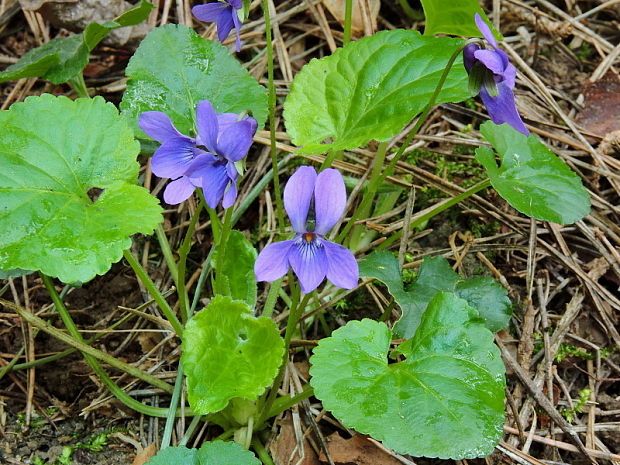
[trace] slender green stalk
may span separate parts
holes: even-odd
[[[170,446],[174,424],[176,419],[176,411],[183,385],[183,370],[182,365],[179,361],[178,367],[178,371],[169,407],[168,408],[168,413],[161,443],[160,450],[164,449]]]
[[[185,283],[185,276],[187,257],[190,251],[192,238],[199,216],[204,204],[201,200],[192,217],[183,242],[178,251],[179,258],[178,263],[178,274],[177,291],[182,318],[184,322],[188,321],[190,312],[189,299]]]
[[[82,72],[80,72],[76,77],[72,78],[67,82],[70,86],[76,93],[80,97],[87,98],[91,97],[90,96],[87,89]]]
[[[10,371],[16,371],[30,368],[36,366],[42,365],[51,362],[61,359],[79,350],[75,348],[70,348],[53,355],[41,358],[35,360],[14,365]],[[132,314],[127,314],[112,325],[107,329],[111,330],[121,325],[134,315]],[[90,345],[105,336],[107,333],[101,333],[83,341],[87,344]],[[0,379],[2,379],[2,370],[0,370]]]
[[[25,347],[23,345],[22,347],[19,351],[8,364],[0,369],[0,380],[2,380],[5,375],[11,371],[13,371],[17,365],[17,362],[22,355],[23,355],[25,351]]]
[[[425,223],[435,216],[457,204],[470,197],[480,191],[485,189],[491,185],[490,180],[488,179],[480,182],[446,202],[440,204],[422,216],[411,222],[410,229],[415,228]],[[385,250],[402,236],[402,229],[395,233],[379,245],[376,250]]]
[[[269,414],[276,399],[278,390],[284,376],[286,365],[288,361],[290,343],[296,327],[310,298],[311,294],[307,294],[299,301],[298,296],[293,295],[293,306],[291,307],[287,322],[284,339],[284,349],[283,361],[278,374],[275,380],[263,406],[261,414],[257,422],[260,426],[269,416]]]
[[[382,182],[393,173],[394,168],[403,155],[405,150],[410,144],[426,120],[436,101],[440,93],[452,67],[455,61],[461,54],[464,48],[470,44],[480,42],[482,39],[474,38],[466,41],[457,49],[452,54],[445,68],[430,99],[416,123],[397,152],[393,157],[380,180]]]
[[[211,268],[211,261],[213,250],[213,248],[211,248],[205,260],[204,260],[202,269],[197,282],[192,303],[190,309],[189,317],[191,318],[199,302],[201,293],[207,278],[208,273]]]
[[[345,5],[345,19],[344,24],[343,43],[345,47],[350,41],[351,37],[352,12],[352,0],[346,0]]]
[[[363,195],[362,200],[345,226],[337,238],[337,242],[341,243],[355,224],[356,221],[361,218],[363,214],[367,214],[374,198],[375,194],[379,187],[382,181],[381,175],[387,151],[387,142],[381,142],[373,160],[373,165],[371,175],[366,189]]]
[[[162,224],[160,223],[155,230],[156,236],[160,245],[161,250],[174,282],[178,287],[178,272],[176,263],[169,243],[164,230]]]
[[[261,316],[269,318],[272,316],[280,289],[283,278],[281,278],[271,283],[267,297],[264,304],[263,309]]]
[[[333,163],[334,159],[341,159],[343,155],[344,151],[330,151],[327,155],[322,164],[321,163],[320,171],[322,171],[328,168],[330,168]]]
[[[277,228],[281,227],[284,223],[284,209],[282,199],[278,173],[276,134],[275,114],[276,102],[276,94],[274,82],[274,71],[273,44],[271,22],[269,4],[269,0],[263,0],[261,2],[265,24],[267,60],[269,103],[269,115],[270,135],[271,151],[272,169],[275,175],[273,176],[274,192],[276,200],[276,210]]]
[[[179,446],[186,446],[189,441],[193,435],[196,429],[200,423],[203,417],[199,415],[195,415],[197,416],[194,416],[184,435],[179,443]]]
[[[107,375],[95,357],[98,356],[107,363],[118,368],[118,364],[127,365],[83,343],[80,334],[63,302],[53,286],[50,277],[42,275],[43,280],[58,311],[71,335],[66,334],[26,310],[4,299],[0,299],[0,303],[18,313],[25,321],[67,344],[75,346],[82,352],[85,359],[91,368],[113,395],[126,405],[136,411],[150,416],[165,417],[167,413],[167,409],[153,407],[145,405],[129,396]],[[163,383],[162,387],[169,393],[172,386],[147,374],[149,384],[151,378],[155,379],[157,383],[150,383],[154,385]],[[138,370],[130,366],[129,371],[123,366],[122,370],[128,372]],[[146,377],[139,369],[140,379]]]
[[[101,360],[109,365],[144,381],[169,393],[172,393],[172,386],[160,379],[154,377],[133,366],[119,360],[108,354],[90,346],[85,343],[70,314],[55,289],[51,278],[45,275],[41,274],[43,282],[55,305],[59,314],[69,333],[68,334],[54,327],[45,321],[25,309],[1,299],[0,303],[17,312],[22,318],[33,326],[43,331],[57,339],[83,352],[85,356],[99,364],[97,360]]]
[[[140,280],[147,289],[152,297],[160,308],[178,336],[181,337],[183,332],[183,328],[180,322],[170,306],[138,261],[133,255],[130,250],[124,250],[124,256]]]
[[[227,244],[231,229],[232,212],[232,208],[228,208],[225,212],[220,239],[217,245],[216,268],[216,276],[214,290],[216,295],[228,295],[229,293],[227,282],[221,272],[223,270]]]
[[[292,397],[288,396],[284,396],[276,399],[271,408],[269,412],[266,416],[266,419],[271,418],[278,415],[283,412],[302,401],[311,397],[314,395],[314,389],[309,385],[305,385],[303,391],[299,393]]]
[[[258,456],[261,462],[265,465],[275,465],[264,445],[262,443],[258,438],[254,438],[251,443],[254,450]]]

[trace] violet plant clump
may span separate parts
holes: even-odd
[[[336,169],[327,169],[318,174],[312,166],[301,166],[289,179],[284,190],[284,205],[296,235],[293,239],[271,244],[261,251],[256,261],[255,268],[257,281],[274,281],[282,277],[291,267],[298,277],[302,291],[307,294],[316,289],[326,277],[336,286],[350,290],[356,286],[359,278],[358,266],[353,253],[343,246],[327,240],[325,236],[343,215],[346,205],[346,190],[342,176]]]
[[[217,26],[218,39],[222,42],[227,38],[233,28],[235,29],[236,39],[236,50],[238,53],[241,49],[240,33],[241,23],[238,15],[243,6],[242,0],[226,0],[222,1],[218,1],[192,7],[192,12],[197,19],[204,22],[215,22]]]
[[[0,228],[0,273],[18,277],[24,269],[38,271],[78,350],[84,341],[51,277],[73,284],[103,273],[122,255],[153,299],[170,325],[160,325],[183,341],[175,385],[91,347],[84,357],[109,390],[123,403],[143,414],[167,418],[159,455],[148,463],[161,465],[208,453],[215,462],[254,465],[258,462],[244,448],[268,455],[261,436],[272,418],[313,395],[344,425],[380,440],[398,453],[455,459],[481,457],[491,453],[503,434],[505,370],[493,333],[509,326],[511,305],[504,288],[489,278],[459,276],[444,258],[426,259],[417,271],[417,280],[406,287],[396,250],[412,253],[409,233],[448,208],[491,186],[515,209],[533,218],[561,223],[577,221],[589,212],[588,198],[579,178],[526,128],[516,108],[514,93],[516,70],[498,45],[483,17],[468,10],[469,24],[462,24],[460,8],[453,22],[441,23],[442,33],[467,37],[482,33],[491,50],[455,37],[424,35],[412,30],[383,31],[350,43],[346,32],[342,51],[310,61],[294,78],[283,105],[286,130],[298,152],[323,157],[320,173],[312,165],[297,168],[280,192],[280,177],[291,169],[277,144],[276,99],[268,1],[263,1],[269,93],[225,48],[184,25],[167,25],[150,32],[128,65],[128,85],[121,105],[122,113],[103,99],[33,96],[0,113],[0,161],[10,175],[0,176],[0,205],[5,205]],[[469,99],[468,81],[479,93],[493,122],[482,123],[480,133],[490,143],[477,148],[476,157],[490,177],[454,196],[415,213],[413,199],[399,227],[403,187],[412,183],[398,164],[435,105]],[[139,143],[135,140],[136,122],[145,134],[161,144],[150,159],[153,174],[170,180],[162,193],[165,203],[179,205],[199,189],[204,196],[189,213],[177,229],[186,237],[170,242],[162,225],[162,210],[153,194],[137,184]],[[382,282],[385,306],[380,320],[351,321],[332,332],[324,313],[359,284],[360,276]],[[318,321],[327,335],[313,348],[311,381],[288,397],[279,394],[291,354],[292,338],[312,332]],[[154,282],[132,251],[130,235],[154,231],[176,291],[176,303]],[[234,437],[238,444],[214,442],[193,453],[182,447],[170,448],[177,412],[196,416],[184,434],[187,439],[204,418],[222,428],[221,437]],[[224,42],[234,27],[239,52],[242,9],[251,3],[245,0],[227,0],[195,6],[192,11],[199,20],[216,23],[219,40]],[[237,203],[239,180],[255,134],[270,112],[271,171],[260,161],[253,166],[255,183]],[[172,396],[167,408],[147,405],[128,395],[102,368],[99,359]],[[267,245],[258,255],[252,240],[266,230],[284,231],[284,210],[288,214],[294,237]],[[267,219],[251,232],[233,229],[241,216],[255,204],[266,205]],[[32,313],[2,300],[30,324],[65,341],[68,337]],[[366,171],[349,202],[342,173],[330,166],[338,162],[354,175]],[[190,252],[206,203],[210,221],[200,226],[209,253]],[[28,77],[32,69],[28,61],[10,72],[14,78]],[[367,168],[353,152],[369,143]],[[371,229],[376,233],[361,248],[357,239]],[[288,319],[283,336],[279,320],[271,317],[277,312]],[[387,218],[396,226],[384,228],[369,225]],[[398,136],[411,121],[416,121],[403,141]],[[276,282],[258,293],[257,281]],[[92,187],[105,190],[95,201],[90,195]],[[315,293],[326,278],[334,286]],[[271,183],[274,189],[257,200]],[[177,58],[163,63],[162,54]],[[435,0],[422,0],[425,10]],[[360,252],[360,265],[350,248]],[[438,0],[435,8],[451,8]],[[50,66],[58,57],[46,56]],[[85,85],[74,87],[88,95]],[[140,12],[149,13],[144,0]]]
[[[196,106],[196,137],[190,137],[179,132],[165,113],[157,111],[143,112],[139,119],[139,125],[144,132],[162,145],[157,149],[152,158],[152,172],[159,177],[172,179],[164,191],[164,200],[170,204],[178,204],[189,198],[197,187],[203,188],[205,199],[210,208],[215,208],[221,201],[224,208],[231,207],[237,196],[237,186],[238,170],[235,164],[245,157],[252,143],[252,139],[257,127],[256,119],[231,113],[216,113],[211,103],[207,100],[203,100]]]
[[[483,20],[476,12],[475,19],[476,25],[487,42],[492,46],[492,50],[482,48],[477,44],[468,44],[463,52],[465,68],[470,75],[470,84],[479,94],[493,122],[497,124],[507,123],[523,134],[528,135],[529,131],[525,126],[518,112],[513,91],[516,78],[516,69],[510,62],[506,53],[498,47],[498,44],[487,24]]]

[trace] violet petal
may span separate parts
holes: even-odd
[[[288,254],[295,240],[287,240],[281,242],[273,243],[266,246],[259,254],[254,266],[254,270],[257,281],[274,281],[280,278],[286,274],[289,268]]]
[[[497,75],[503,76],[505,69],[505,64],[501,56],[497,52],[493,50],[488,50],[482,49],[474,52],[474,57],[484,65],[488,69],[493,73]]]
[[[224,209],[229,208],[233,205],[237,197],[237,188],[235,182],[229,181],[227,188],[225,190],[222,200],[222,206]]]
[[[219,134],[218,143],[218,154],[224,157],[231,162],[235,162],[240,160],[245,157],[253,141],[252,123],[246,119],[233,124]]]
[[[190,181],[188,177],[184,176],[169,183],[166,187],[163,194],[164,200],[167,204],[174,205],[179,204],[191,196],[195,189],[195,186]]]
[[[469,44],[464,48],[463,52],[464,64],[465,68],[468,73],[470,72],[476,59],[475,58],[475,52],[482,49],[478,44]]]
[[[224,12],[220,16],[216,23],[217,25],[217,30],[218,38],[220,42],[224,42],[230,33],[234,26],[234,21],[232,16],[236,14],[232,8],[233,7],[228,6]]]
[[[325,254],[325,249],[320,242],[316,239],[309,243],[299,237],[289,252],[288,257],[292,268],[299,280],[302,292],[306,294],[310,293],[318,287],[324,279],[327,273],[328,264]]]
[[[239,19],[236,8],[235,10],[234,8],[231,15],[235,29],[236,43],[235,47],[237,52],[240,52],[241,48],[240,30],[242,25],[240,20]]]
[[[170,119],[165,113],[157,111],[148,111],[143,113],[139,116],[138,123],[141,129],[150,137],[158,142],[163,143],[167,140],[173,138],[186,138],[191,140],[192,139],[184,135],[177,130]]]
[[[199,142],[203,144],[210,152],[217,153],[217,141],[219,129],[217,114],[211,103],[207,100],[203,100],[198,103],[196,110],[196,123]]]
[[[514,95],[511,89],[505,83],[501,82],[497,84],[498,92],[498,96],[494,97],[490,96],[484,87],[481,87],[480,96],[492,121],[497,124],[507,123],[520,132],[529,136],[529,131],[525,126],[517,110]]]
[[[192,9],[192,12],[195,17],[201,21],[206,22],[217,22],[221,14],[230,9],[230,7],[224,3],[218,1],[210,3],[201,5],[194,6]]]
[[[227,174],[225,165],[217,163],[217,164],[206,165],[201,169],[193,173],[193,177],[200,177],[200,182],[206,202],[211,208],[216,208],[223,196],[226,188],[230,180]]]
[[[316,223],[315,232],[321,235],[325,235],[333,227],[343,214],[346,206],[346,190],[343,178],[338,170],[329,168],[323,171],[317,176],[314,189],[315,197],[315,205]]]
[[[191,165],[194,159],[194,145],[189,139],[176,137],[166,140],[155,152],[151,161],[151,168],[153,173],[158,177],[175,179],[185,174]]]
[[[497,49],[498,45],[488,25],[481,17],[477,12],[475,15],[475,22],[479,30],[487,42],[489,42],[493,47]]]
[[[359,278],[359,271],[358,264],[352,252],[344,246],[325,240],[323,240],[328,267],[327,268],[327,279],[340,288],[351,289],[357,286]]]
[[[315,184],[317,176],[315,169],[309,166],[300,166],[288,180],[284,189],[283,198],[284,206],[291,221],[294,232],[301,233],[307,232],[306,223],[311,201],[313,197]]]

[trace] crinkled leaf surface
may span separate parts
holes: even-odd
[[[452,2],[447,2],[444,0],[421,0],[425,15],[425,26],[424,35],[430,35],[439,34],[439,33],[469,37],[483,37],[475,24],[474,17],[477,12],[489,26],[498,40],[502,40],[501,34],[494,28],[481,7],[478,0],[460,0]]]
[[[284,104],[284,114],[287,130],[295,144],[302,147],[301,153],[324,153],[328,151],[358,148],[373,139],[385,140],[397,134],[415,116],[420,113],[428,102],[451,55],[463,44],[463,40],[444,37],[422,36],[417,31],[401,30],[379,32],[372,36],[361,39],[335,51],[333,55],[320,59],[314,59],[295,76],[290,93]],[[452,68],[438,97],[437,103],[462,101],[471,96],[468,87],[468,78],[459,56]]]
[[[259,128],[263,125],[268,112],[266,92],[229,52],[225,47],[218,43],[200,37],[194,30],[182,25],[168,25],[152,30],[142,42],[126,68],[126,74],[129,80],[121,105],[122,112],[130,121],[139,137],[146,137],[137,125],[137,117],[144,111],[156,110],[168,114],[178,129],[186,135],[193,131],[196,105],[201,100],[208,99],[219,113],[227,112],[238,113],[249,111],[258,122]]]
[[[146,18],[153,5],[143,0],[135,7],[130,9],[114,20],[104,24],[92,23],[88,25],[84,32],[64,38],[57,38],[27,52],[19,61],[0,73],[0,82],[29,77],[41,77],[55,84],[63,83],[80,74],[88,63],[89,53],[112,29],[138,24]]]
[[[67,282],[87,281],[96,275],[105,273],[131,244],[130,236],[137,233],[150,234],[161,219],[161,209],[156,199],[136,183],[139,167],[136,158],[140,147],[132,132],[114,106],[101,98],[76,100],[44,94],[38,97],[29,97],[22,103],[14,104],[9,110],[0,112],[0,165],[0,269],[18,268],[38,270]],[[97,200],[91,200],[92,188],[104,189]]]
[[[397,452],[420,456],[447,458],[471,458],[489,455],[501,437],[504,418],[504,368],[498,348],[493,343],[493,335],[484,325],[477,312],[463,300],[450,293],[440,293],[431,301],[412,342],[404,353],[406,361],[388,364],[388,354],[392,333],[385,324],[367,319],[352,322],[333,332],[331,337],[321,340],[311,359],[311,382],[317,398],[345,425],[365,434],[369,434]]]
[[[162,450],[154,457],[147,462],[147,465],[260,465],[261,462],[249,451],[244,449],[241,445],[233,442],[215,441],[203,443],[200,449],[190,449],[182,446],[176,447],[168,447]]]
[[[183,335],[183,350],[182,361],[187,378],[187,386],[190,405],[195,412],[202,414],[217,412],[225,408],[230,400],[234,398],[256,399],[274,379],[282,362],[284,342],[272,320],[264,317],[257,318],[253,316],[250,308],[245,302],[232,300],[230,297],[216,296],[206,308],[199,312],[189,321]]]
[[[226,245],[224,260],[222,264],[222,269],[217,272],[217,280],[223,281],[219,286],[226,290],[226,294],[236,300],[241,300],[245,302],[253,309],[255,305],[257,296],[257,285],[254,270],[254,265],[257,255],[256,249],[240,231],[232,230]],[[216,258],[214,258],[212,263],[216,263]]]
[[[498,153],[500,160],[500,166],[496,164],[494,151],[487,147],[479,147],[476,151],[476,158],[487,171],[493,186],[502,197],[514,208],[524,214],[537,219],[563,224],[571,224],[586,216],[590,210],[590,201],[589,196],[580,179],[562,160],[553,153],[534,135],[525,136],[507,124],[497,125],[489,121],[480,126],[480,131]]]
[[[421,318],[429,303],[439,292],[452,292],[467,301],[469,305],[477,309],[489,329],[495,332],[507,327],[511,314],[512,305],[505,289],[489,277],[480,276],[464,279],[453,270],[444,257],[430,257],[425,259],[420,268],[417,280],[409,289],[404,290],[397,259],[390,252],[377,252],[371,254],[360,263],[360,275],[375,278],[384,283],[401,308],[402,316],[394,326],[393,332],[400,337],[407,339],[412,337],[419,325]]]

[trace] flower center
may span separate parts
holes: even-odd
[[[306,242],[307,243],[312,243],[312,242],[317,234],[311,232],[307,232],[303,234],[303,238]]]

